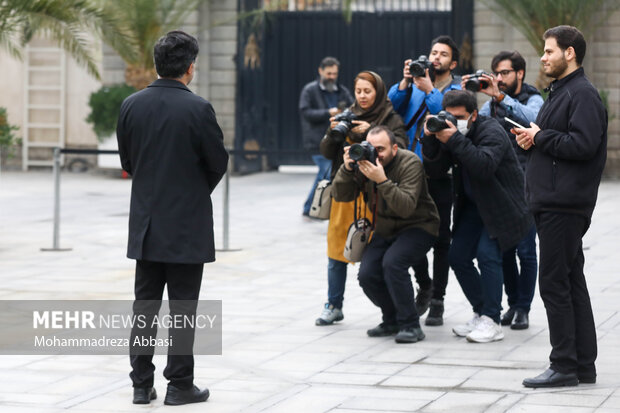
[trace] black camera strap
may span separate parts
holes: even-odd
[[[406,126],[406,131],[409,131],[413,126],[422,116],[426,110],[427,108],[425,100],[420,106],[417,112],[415,113]]]

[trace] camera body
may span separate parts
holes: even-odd
[[[486,89],[489,85],[488,81],[481,77],[484,74],[492,76],[483,70],[478,70],[473,74],[469,75],[470,77],[465,84],[465,89],[474,92],[478,92],[482,89]]]
[[[377,154],[376,150],[372,144],[367,141],[362,141],[364,142],[354,144],[350,146],[349,153],[349,157],[357,163],[358,161],[363,160],[367,160],[372,163],[376,165]]]
[[[332,135],[339,141],[344,142],[347,134],[352,127],[353,126],[352,121],[357,120],[357,116],[349,109],[347,109],[342,112],[336,115],[333,119],[339,123],[332,129]]]
[[[418,57],[418,59],[413,61],[409,63],[409,71],[412,76],[417,77],[424,77],[426,73],[426,69],[430,70],[429,71],[429,75],[432,81],[434,81],[435,76],[433,64],[429,61],[426,55],[422,55]]]
[[[444,110],[442,110],[436,115],[427,119],[426,123],[426,127],[430,132],[435,133],[440,131],[449,127],[449,126],[446,122],[448,119],[452,124],[456,126],[457,122],[456,118],[450,113]]]

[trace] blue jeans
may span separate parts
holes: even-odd
[[[335,308],[342,309],[343,304],[345,287],[347,274],[347,263],[328,258],[328,302]]]
[[[531,303],[535,293],[538,265],[536,247],[536,229],[534,225],[531,230],[517,246],[504,253],[503,261],[504,286],[508,301],[509,307],[524,311],[529,313]],[[519,259],[520,271],[516,261],[516,255]]]
[[[455,226],[449,254],[450,264],[465,295],[476,313],[488,316],[496,322],[500,322],[503,277],[502,268],[502,254],[497,240],[491,239],[483,223],[475,204],[466,201],[458,221]],[[474,265],[474,257],[477,261],[480,272]]]
[[[311,207],[312,200],[314,195],[315,189],[319,181],[330,178],[331,172],[332,161],[328,159],[321,155],[312,155],[312,160],[319,168],[318,172],[316,176],[310,192],[304,204],[303,211],[304,215],[308,215]]]

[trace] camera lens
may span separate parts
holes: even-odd
[[[476,78],[474,79],[469,79],[465,84],[465,89],[472,92],[476,92],[480,91],[481,87],[481,85],[480,81]]]
[[[349,150],[349,157],[355,161],[359,161],[365,159],[366,150],[365,149],[362,145],[358,144],[352,144]]]
[[[447,123],[442,119],[437,118],[439,117],[432,117],[427,120],[427,122],[426,126],[429,131],[435,133],[448,127]]]

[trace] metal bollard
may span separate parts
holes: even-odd
[[[72,248],[60,248],[59,243],[60,215],[60,168],[61,148],[57,147],[53,151],[54,161],[53,166],[54,188],[54,218],[53,227],[53,244],[52,248],[41,248],[41,251],[70,251]]]
[[[229,218],[230,196],[230,162],[226,173],[224,177],[223,200],[223,249],[217,249],[217,251],[223,252],[240,251],[240,249],[231,249],[229,243],[229,230],[230,222]]]

